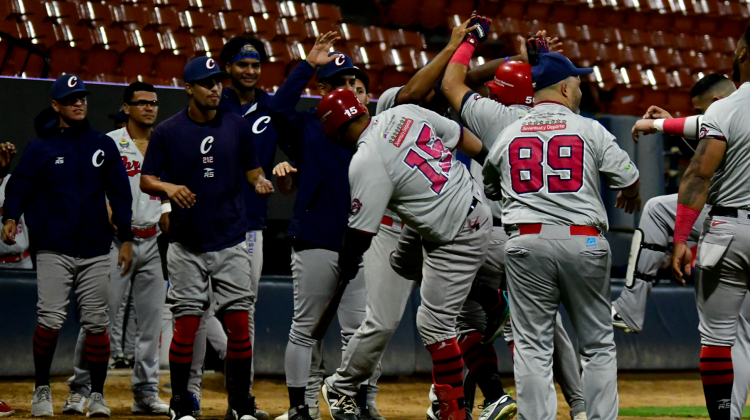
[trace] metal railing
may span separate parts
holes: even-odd
[[[1,64],[0,65],[0,74],[2,74],[8,64],[8,61],[15,48],[19,48],[27,52],[23,65],[20,70],[20,73],[24,73],[32,55],[37,55],[42,58],[44,65],[41,75],[41,78],[47,78],[50,68],[50,63],[49,56],[44,51],[29,43],[16,38],[4,32],[0,32],[0,39],[7,41],[9,45]]]

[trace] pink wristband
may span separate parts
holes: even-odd
[[[691,231],[701,212],[686,205],[678,204],[673,237],[673,243],[687,242]]]
[[[460,63],[468,67],[476,47],[472,44],[468,42],[463,42],[458,48],[454,54],[448,64],[456,62]]]
[[[663,125],[663,129],[664,133],[674,136],[684,136],[684,130],[686,118],[672,118],[670,119],[665,119]]]

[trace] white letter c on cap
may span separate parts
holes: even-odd
[[[337,66],[341,66],[345,64],[345,57],[342,55],[338,55],[334,61]]]
[[[67,83],[68,87],[72,87],[76,86],[78,80],[76,76],[73,76],[69,78]]]
[[[213,69],[216,65],[215,61],[211,58],[209,58],[206,62],[206,67],[209,69]]]

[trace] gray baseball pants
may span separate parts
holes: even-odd
[[[49,330],[60,330],[64,324],[71,290],[75,291],[82,329],[87,333],[99,334],[105,331],[108,325],[107,302],[110,273],[109,254],[91,258],[77,258],[50,251],[39,251],[37,255],[37,277],[38,297],[37,312],[38,324]]]
[[[377,369],[387,345],[401,321],[402,317],[415,283],[405,279],[395,272],[389,262],[390,254],[396,249],[401,231],[400,222],[392,226],[381,224],[378,232],[364,256],[364,277],[367,293],[366,314],[365,318],[350,340],[342,356],[342,363],[335,373],[325,380],[327,386],[339,393],[355,397],[360,384],[370,378]],[[369,392],[367,404],[371,403]]]
[[[130,269],[123,277],[121,270],[117,268],[118,258],[121,243],[115,239],[109,257],[110,280],[109,285],[109,308],[121,308],[124,295],[131,291],[137,319],[137,330],[135,340],[135,363],[131,380],[131,388],[135,397],[158,396],[159,372],[159,351],[162,313],[168,284],[163,279],[161,262],[155,237],[145,239],[137,238],[133,241],[133,261]],[[85,344],[85,332],[81,330],[77,341],[74,358],[74,375],[67,380],[71,391],[88,396],[90,392],[91,382],[84,350]],[[110,328],[114,325],[112,321]]]
[[[562,301],[578,335],[583,374],[582,381],[587,415],[590,420],[613,420],[617,418],[618,406],[616,354],[611,320],[609,271],[611,263],[609,245],[604,236],[579,236],[570,234],[570,227],[543,225],[540,234],[520,235],[515,227],[510,230],[510,238],[506,245],[506,264],[512,316],[511,320],[515,341],[514,368],[518,397],[518,419],[551,420],[557,418],[557,399],[553,384],[553,358],[555,322],[559,305]]]

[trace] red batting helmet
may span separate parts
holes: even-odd
[[[366,109],[359,101],[353,92],[342,88],[334,90],[322,98],[317,109],[317,115],[323,127],[324,134],[327,136],[334,136],[342,125],[355,118],[367,113]]]
[[[505,105],[511,105],[516,104],[532,106],[534,93],[533,89],[531,72],[532,66],[526,63],[517,61],[508,61],[499,66],[495,73],[494,79],[486,83],[490,94],[490,98]]]

